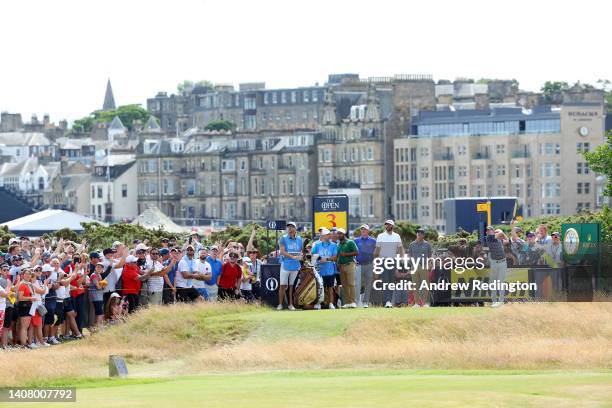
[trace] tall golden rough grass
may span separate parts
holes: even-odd
[[[404,319],[396,315],[388,318],[362,319],[351,326],[342,336],[317,341],[294,339],[281,339],[271,342],[256,339],[220,347],[216,353],[200,353],[189,365],[194,372],[203,367],[221,369],[272,369],[351,368],[377,366],[388,368],[451,369],[579,369],[612,368],[612,304],[606,303],[592,304],[541,304],[529,303],[508,305],[499,309],[464,315],[452,314],[420,319]]]
[[[346,323],[346,328],[336,336],[311,338],[314,330],[329,330],[329,325],[302,326],[300,321],[305,314],[323,312],[273,312],[254,306],[224,304],[178,305],[148,309],[132,316],[127,323],[111,327],[84,340],[44,349],[0,351],[0,367],[9,367],[0,378],[0,386],[19,385],[46,382],[59,378],[103,377],[108,375],[108,354],[125,355],[129,366],[134,363],[150,363],[152,368],[180,360],[176,374],[250,370],[336,368],[503,369],[595,369],[612,368],[612,303],[560,303],[542,304],[528,303],[507,305],[498,309],[466,308],[404,310],[388,313],[384,310],[355,311],[362,317]],[[299,334],[295,337],[271,336],[278,322],[278,315]],[[321,319],[334,319],[334,312],[321,315]],[[353,313],[345,310],[336,313]]]

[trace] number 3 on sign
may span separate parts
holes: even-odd
[[[336,214],[332,213],[328,214],[327,213],[327,218],[330,225],[329,229],[330,228],[338,227],[337,226],[335,221],[336,219]]]
[[[329,229],[334,228],[342,228],[346,230],[348,226],[347,223],[347,216],[346,212],[317,212],[314,217],[315,225],[315,231],[318,231],[319,228],[324,227]]]

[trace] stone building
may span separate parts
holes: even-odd
[[[310,216],[310,198],[316,191],[317,181],[314,169],[314,149],[316,132],[285,132],[281,131],[232,133],[216,132],[197,132],[179,137],[167,137],[148,128],[148,133],[139,145],[137,157],[138,185],[138,211],[142,213],[147,207],[156,206],[169,216],[187,223],[205,224],[212,219],[237,220],[262,220],[272,218],[289,218],[305,222]]]
[[[539,106],[529,110],[521,108],[499,108],[475,110],[440,111],[422,111],[414,118],[410,135],[394,141],[394,162],[395,178],[394,211],[398,219],[409,220],[444,231],[443,202],[445,198],[514,196],[518,198],[525,217],[576,213],[581,210],[595,208],[602,200],[596,188],[597,179],[581,153],[592,150],[604,142],[604,111],[602,102],[565,103],[559,108]]]
[[[349,212],[351,224],[380,222],[387,214],[386,201],[387,197],[385,171],[385,148],[387,137],[386,126],[390,111],[381,111],[379,96],[388,100],[391,96],[389,92],[377,91],[373,84],[369,84],[366,92],[334,90],[332,88],[326,93],[320,137],[317,144],[318,194],[346,194],[349,198]],[[348,99],[350,103],[343,103]]]

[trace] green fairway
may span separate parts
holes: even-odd
[[[607,371],[585,372],[474,371],[386,371],[370,370],[348,371],[325,371],[274,372],[196,376],[167,379],[140,379],[83,381],[77,385],[77,404],[64,402],[63,406],[99,406],[128,407],[179,406],[274,408],[281,407],[307,407],[311,408],[358,407],[404,407],[414,404],[425,406],[463,406],[480,407],[503,406],[540,406],[545,407],[612,406],[612,373]],[[37,406],[41,405],[22,403],[20,407]],[[55,407],[61,404],[48,404]]]

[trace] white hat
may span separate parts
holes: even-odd
[[[44,264],[42,267],[42,271],[45,272],[51,272],[55,269],[50,265],[48,264]]]
[[[289,222],[287,222],[286,225],[287,227],[292,226],[296,228],[297,228],[297,226],[295,222],[291,221]]]
[[[133,263],[137,262],[138,258],[132,255],[130,255],[126,257],[126,263]]]
[[[141,243],[139,244],[135,247],[136,252],[137,251],[143,250],[147,250],[150,248],[145,245],[146,244]]]
[[[330,234],[330,230],[324,227],[321,227],[319,230],[320,235],[326,235]]]
[[[368,225],[366,224],[364,224],[360,226],[360,229],[364,229],[368,230],[370,229]]]
[[[346,231],[342,228],[338,228],[335,230],[339,233],[346,234]]]
[[[121,297],[118,293],[114,292],[110,295],[110,298],[115,298],[115,297],[119,298]]]
[[[385,224],[389,224],[393,226],[395,225],[394,221],[390,219],[388,220],[387,221],[386,219]]]
[[[112,245],[113,248],[117,248],[119,246],[123,244],[119,241],[114,241]]]

